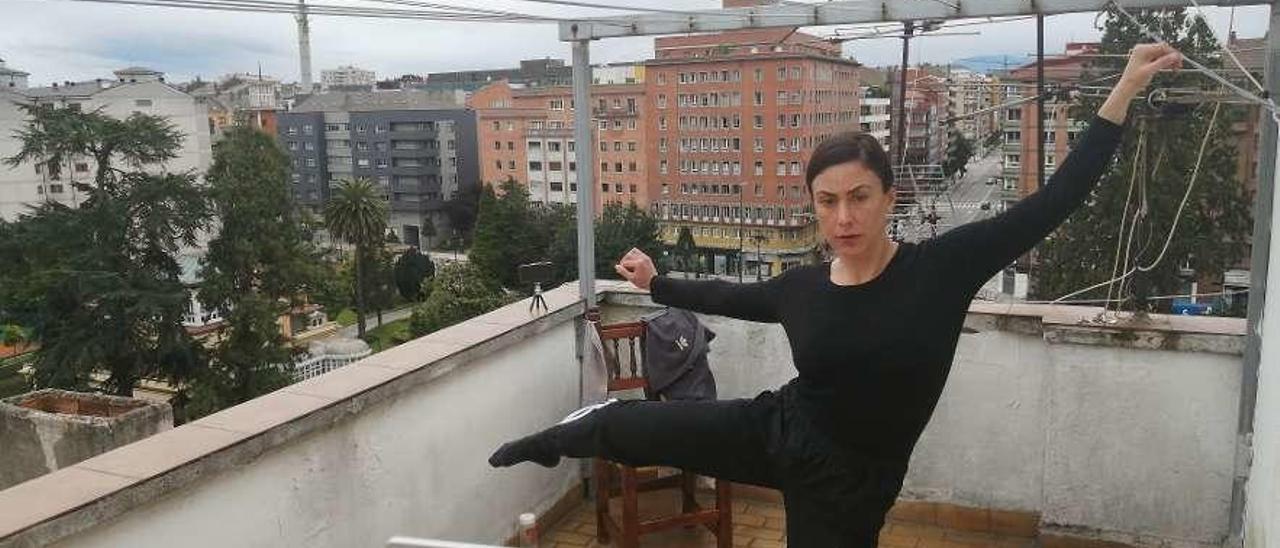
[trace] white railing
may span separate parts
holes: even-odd
[[[317,356],[310,356],[296,361],[291,368],[296,381],[301,381],[327,373],[369,356],[372,352],[371,348],[359,352],[346,354],[328,354]]]

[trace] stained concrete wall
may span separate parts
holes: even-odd
[[[363,410],[328,429],[317,431],[267,452],[255,461],[217,476],[55,544],[64,547],[269,547],[292,546],[333,547],[380,547],[394,534],[500,544],[513,533],[517,514],[530,511],[539,513],[579,482],[578,465],[567,460],[552,470],[528,464],[508,469],[491,469],[485,459],[502,442],[557,422],[576,407],[579,395],[573,324],[568,321],[463,365],[440,377]]]
[[[129,444],[173,427],[172,410],[168,404],[94,394],[84,394],[59,390],[42,390],[0,401],[0,490],[71,465],[121,446]],[[117,416],[95,416],[47,412],[23,406],[22,403],[33,398],[60,398],[66,400],[91,399],[104,406],[135,407]]]
[[[902,497],[990,508],[1041,513],[1043,528],[1063,527],[1075,533],[1137,543],[1176,546],[1219,546],[1228,533],[1237,410],[1242,368],[1237,337],[1226,335],[1182,336],[1184,346],[1210,351],[1151,349],[1179,345],[1139,337],[1139,344],[1120,336],[1115,342],[1086,332],[1060,336],[1037,318],[1017,318],[1007,322],[995,315],[971,314],[968,323],[979,331],[961,336],[950,378],[934,414],[913,455]],[[722,398],[747,397],[779,386],[796,375],[782,327],[707,316],[701,318],[717,334],[709,361]],[[609,301],[619,305],[605,311],[605,321],[625,321],[654,310],[646,295],[612,294]]]

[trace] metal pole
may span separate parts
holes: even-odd
[[[744,217],[745,213],[744,209],[744,192],[740,190],[739,195],[738,226],[739,238],[738,260],[739,258],[738,279],[739,284],[743,282],[743,270],[745,263],[743,256],[744,250]]]
[[[1271,235],[1276,196],[1274,191],[1275,177],[1280,168],[1277,147],[1280,143],[1277,137],[1277,125],[1269,114],[1259,108],[1263,132],[1261,136],[1258,181],[1253,214],[1254,221],[1250,265],[1250,282],[1246,322],[1246,344],[1243,357],[1242,381],[1238,412],[1236,466],[1233,482],[1229,546],[1243,545],[1244,526],[1243,519],[1246,502],[1246,490],[1252,451],[1252,443],[1259,374],[1262,361],[1263,321],[1267,300],[1268,277],[1272,271],[1280,273],[1280,268],[1274,269],[1269,265],[1271,259],[1280,255],[1270,253],[1273,243]],[[1272,97],[1280,96],[1280,39],[1275,32],[1280,26],[1280,4],[1272,4],[1267,47],[1267,62],[1265,66],[1265,86]],[[1267,352],[1270,357],[1275,350],[1271,348]],[[1280,317],[1273,310],[1272,317]]]
[[[591,114],[590,89],[592,81],[588,40],[576,40],[572,47],[572,63],[574,114],[575,156],[578,167],[577,174],[578,183],[577,202],[578,268],[580,294],[588,310],[594,309],[597,303],[595,291],[594,224],[594,148]]]
[[[902,61],[898,81],[897,135],[895,141],[895,153],[898,158],[898,165],[905,164],[906,123],[905,114],[905,102],[907,82],[907,72],[909,61],[909,42],[915,27],[914,21],[905,21],[904,26]]]
[[[1046,104],[1045,92],[1044,53],[1044,16],[1041,12],[1037,17],[1037,117],[1035,126],[1037,130],[1037,162],[1036,166],[1037,182],[1037,189],[1045,187],[1045,146],[1046,142],[1045,135],[1044,113]]]

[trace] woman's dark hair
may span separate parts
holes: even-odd
[[[869,134],[857,131],[849,131],[833,135],[821,142],[815,149],[808,163],[806,171],[806,185],[810,193],[813,194],[813,182],[817,176],[830,167],[850,162],[861,162],[879,177],[884,191],[888,192],[893,186],[893,174],[889,157],[877,139]]]

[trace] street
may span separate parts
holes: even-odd
[[[985,183],[992,177],[999,176],[1001,172],[1000,153],[998,148],[981,157],[970,161],[966,175],[950,189],[950,198],[954,207],[954,213],[948,208],[941,209],[944,216],[943,226],[954,227],[997,214],[1001,206],[1001,187],[1000,183],[989,185]],[[989,210],[982,210],[980,205],[985,202],[991,204]],[[952,214],[953,218],[944,218]]]

